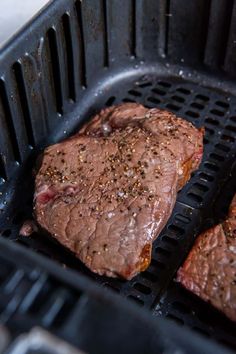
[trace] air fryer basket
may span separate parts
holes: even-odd
[[[101,285],[108,287],[152,311],[155,315],[166,316],[236,348],[235,325],[214,309],[180,287],[174,280],[176,271],[188,253],[196,236],[203,230],[222,219],[226,214],[231,199],[236,190],[236,88],[234,81],[236,74],[236,2],[219,0],[178,1],[136,0],[58,0],[53,2],[26,28],[9,43],[0,53],[0,142],[1,208],[0,229],[3,237],[21,244],[38,252],[93,279]],[[205,126],[204,157],[199,170],[194,173],[190,181],[179,194],[174,211],[165,228],[154,244],[151,265],[147,270],[128,282],[96,276],[90,272],[68,251],[50,239],[36,233],[27,238],[19,237],[19,229],[25,219],[32,218],[33,178],[32,171],[36,157],[46,145],[61,140],[74,132],[92,115],[103,107],[121,102],[139,102],[149,107],[159,107],[169,110],[190,121],[197,127]]]

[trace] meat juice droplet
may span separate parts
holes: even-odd
[[[229,250],[234,253],[236,253],[236,247],[234,246],[229,246]]]
[[[69,186],[65,188],[66,195],[67,194],[74,194],[75,192],[75,188],[73,186]]]
[[[102,129],[103,133],[105,133],[106,134],[111,132],[112,130],[111,126],[109,124],[105,123],[102,124]]]
[[[118,193],[117,191],[117,195],[120,197],[123,197],[124,196],[124,192],[120,191]]]

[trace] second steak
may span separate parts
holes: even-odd
[[[236,321],[236,194],[231,204],[228,217],[222,224],[219,224],[202,233],[197,239],[193,247],[183,265],[178,272],[177,279],[184,287],[197,295],[204,300],[209,302],[233,321]]]

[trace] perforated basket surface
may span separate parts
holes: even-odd
[[[177,4],[173,1],[99,1],[67,1],[59,0],[54,2],[34,21],[32,25],[15,38],[0,54],[0,173],[1,177],[0,226],[2,236],[23,245],[27,253],[27,247],[79,272],[84,274],[103,286],[108,287],[148,309],[157,315],[170,317],[231,346],[236,346],[235,325],[212,308],[179,287],[174,281],[175,273],[187,255],[196,237],[201,231],[225,218],[231,198],[236,190],[236,92],[233,80],[236,72],[234,39],[236,31],[235,11],[236,7],[234,1],[205,1],[191,2],[182,0]],[[45,146],[68,136],[79,129],[82,124],[103,107],[121,102],[139,102],[148,107],[158,107],[169,110],[193,123],[196,127],[205,127],[204,157],[199,169],[179,194],[171,217],[161,234],[154,243],[151,265],[147,270],[128,282],[96,276],[90,272],[69,252],[52,240],[37,233],[28,238],[19,237],[19,228],[25,220],[32,217],[33,180],[32,170],[35,164],[35,159]],[[206,308],[208,316],[200,315]],[[208,324],[210,316],[215,320]],[[222,28],[226,29],[222,35]]]

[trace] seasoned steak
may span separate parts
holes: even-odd
[[[91,129],[91,133],[85,130],[61,143],[52,146],[46,149],[43,158],[41,167],[36,177],[35,204],[35,213],[38,223],[64,245],[72,251],[93,271],[101,275],[105,275],[114,277],[118,276],[129,279],[148,267],[151,257],[152,242],[158,235],[167,221],[172,211],[176,198],[177,191],[193,170],[199,164],[202,152],[202,132],[193,127],[190,123],[183,123],[189,126],[188,134],[184,137],[172,136],[176,141],[176,147],[180,145],[186,156],[185,160],[181,157],[169,146],[174,127],[182,124],[182,121],[174,116],[165,131],[166,139],[164,139],[160,130],[155,127],[158,119],[154,120],[155,114],[144,117],[135,123],[132,119],[132,110],[134,117],[138,112],[143,114],[146,109],[142,106],[134,107],[129,110],[129,119],[121,126],[109,127],[108,132],[99,131],[99,119],[96,132]],[[117,114],[125,118],[125,113],[119,113],[127,109],[127,105],[116,107]],[[164,115],[169,122],[169,113],[157,110],[156,114],[162,119]],[[187,161],[188,167],[185,172],[183,167]],[[182,139],[181,145],[178,139]]]
[[[236,194],[230,206],[228,217],[223,223],[211,228],[199,236],[183,265],[179,270],[177,276],[177,280],[187,289],[193,292],[204,300],[209,302],[233,321],[236,321]]]

